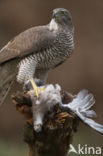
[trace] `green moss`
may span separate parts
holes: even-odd
[[[28,156],[27,147],[25,144],[19,144],[19,142],[15,143],[17,142],[10,142],[7,140],[0,140],[0,156]]]

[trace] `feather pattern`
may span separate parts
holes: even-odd
[[[35,73],[35,68],[38,69],[49,69],[53,68],[59,64],[59,63],[63,62],[70,56],[72,52],[74,47],[72,34],[70,32],[66,33],[67,32],[62,32],[57,34],[55,39],[52,45],[45,49],[37,53],[35,53],[23,59],[19,64],[19,70],[18,74],[17,79],[18,82],[22,83],[33,77]],[[69,48],[70,46],[70,50]]]
[[[100,124],[95,122],[95,121],[89,118],[90,117],[95,117],[96,115],[95,111],[91,110],[88,110],[94,105],[95,101],[93,95],[94,94],[89,94],[87,90],[83,89],[85,90],[82,90],[78,93],[76,98],[72,99],[74,100],[68,104],[61,104],[62,108],[66,108],[72,110],[82,121],[86,124],[100,133],[103,134],[103,125]]]
[[[53,43],[53,42],[55,38],[55,34],[50,31],[48,27],[48,25],[44,26],[40,26],[31,28],[21,33],[15,37],[10,41],[9,41],[7,45],[3,47],[0,51],[0,64],[2,64],[2,63],[11,59],[17,58],[21,58],[27,55],[29,55],[33,53],[37,53],[43,49],[46,48]]]

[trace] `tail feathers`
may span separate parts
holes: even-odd
[[[0,66],[0,107],[2,105],[6,97],[10,90],[13,83],[15,79],[16,74],[17,64],[16,60],[14,61],[7,62],[1,65]]]
[[[5,99],[9,92],[14,81],[14,76],[10,77],[9,81],[5,82],[7,83],[4,83],[2,87],[0,87],[0,107],[2,105]]]

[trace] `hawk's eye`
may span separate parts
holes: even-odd
[[[66,15],[66,12],[65,11],[61,11],[62,16],[63,15]]]

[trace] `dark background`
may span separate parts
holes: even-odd
[[[63,7],[68,9],[71,13],[73,17],[73,23],[75,27],[75,49],[73,54],[71,58],[69,59],[63,64],[54,70],[49,73],[48,82],[51,83],[59,83],[63,89],[68,91],[76,95],[81,89],[85,88],[94,94],[96,100],[96,104],[93,109],[97,112],[98,118],[95,120],[103,124],[103,0],[77,0],[79,1],[73,0],[40,0],[0,0],[0,49],[13,37],[23,31],[31,27],[39,25],[44,25],[49,23],[53,9],[59,7]],[[26,152],[27,148],[23,144],[23,136],[22,136],[24,124],[25,122],[20,114],[16,111],[11,102],[9,97],[5,103],[0,110],[0,156],[7,156],[18,155],[23,156],[27,155]],[[79,125],[78,131],[75,135],[73,144],[75,144],[75,148],[79,143],[81,144],[91,146],[103,146],[103,137],[99,134],[86,126],[82,124]]]

